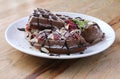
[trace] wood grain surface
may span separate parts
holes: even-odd
[[[0,79],[120,79],[120,29],[120,0],[0,0]],[[116,35],[116,39],[114,43],[110,48],[99,54],[85,58],[68,60],[57,60],[40,58],[28,55],[21,52],[15,49],[8,44],[5,39],[5,31],[9,24],[16,20],[29,15],[32,11],[34,9],[38,7],[43,8],[45,8],[54,11],[74,12],[86,14],[99,18],[103,20],[111,25],[115,31]]]

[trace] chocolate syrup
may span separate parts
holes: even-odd
[[[44,46],[46,42],[46,40],[43,40],[42,44],[41,42],[41,47],[45,47]]]
[[[16,28],[20,31],[25,31],[25,28]]]
[[[48,36],[46,32],[44,32],[45,34],[46,41],[48,42],[49,47],[50,49],[50,42],[48,38]]]

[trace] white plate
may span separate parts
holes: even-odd
[[[110,47],[113,43],[115,39],[115,34],[113,29],[106,23],[101,20],[94,17],[82,14],[75,13],[65,12],[55,12],[57,13],[67,15],[73,17],[78,17],[78,16],[87,20],[93,21],[99,24],[100,27],[105,34],[105,39],[102,41],[94,45],[87,48],[84,52],[84,54],[77,53],[68,55],[62,54],[59,56],[49,56],[48,54],[44,53],[41,52],[33,47],[31,47],[31,46],[25,38],[24,32],[22,32],[18,30],[17,29],[17,28],[21,28],[25,27],[26,22],[27,24],[28,18],[29,17],[26,17],[15,22],[9,25],[9,26],[5,33],[5,36],[8,43],[15,48],[23,52],[24,53],[29,54],[35,56],[46,58],[57,59],[67,59],[80,58],[89,56],[97,54],[105,50]]]

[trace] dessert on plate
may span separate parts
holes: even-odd
[[[29,41],[31,45],[43,52],[48,53],[63,54],[67,54],[80,52],[84,51],[87,47],[96,43],[102,40],[103,40],[104,36],[105,36],[104,34],[97,23],[90,21],[84,19],[80,17],[75,17],[73,18],[69,16],[59,14],[55,14],[50,11],[45,9],[37,8],[29,17],[28,21],[25,27],[25,31],[27,40]]]

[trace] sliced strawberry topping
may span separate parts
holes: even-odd
[[[45,38],[45,34],[43,33],[39,35],[38,38],[38,42],[40,42],[44,40]]]
[[[31,36],[31,40],[32,39],[37,36],[34,34],[32,34]]]
[[[77,25],[71,20],[68,20],[67,22],[69,26],[68,30],[69,28],[69,31],[75,30],[73,29],[77,29]]]
[[[27,23],[26,26],[25,30],[27,31],[31,31],[30,25],[29,27]]]
[[[71,26],[75,26],[76,28],[76,24],[71,20],[68,20],[67,23]]]
[[[73,26],[69,25],[69,31],[70,31],[77,29]]]
[[[80,39],[80,34],[79,33],[75,33],[71,36],[73,36],[73,38],[78,39]]]
[[[53,32],[54,41],[55,40],[59,40],[61,36],[61,35],[56,32]]]

